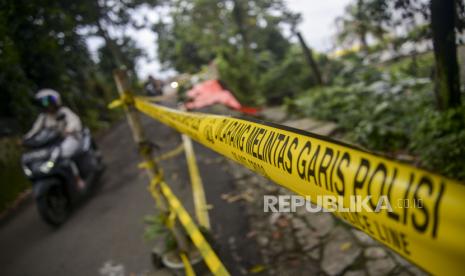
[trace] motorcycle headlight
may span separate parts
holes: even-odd
[[[26,166],[23,166],[23,172],[24,172],[27,177],[28,175],[28,177],[32,175],[32,171]]]
[[[46,174],[46,173],[50,172],[50,171],[54,166],[56,164],[52,161],[47,161],[45,162],[41,165],[39,169],[41,172]]]

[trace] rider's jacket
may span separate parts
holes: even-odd
[[[82,129],[82,125],[81,121],[77,115],[67,107],[62,106],[54,113],[50,113],[44,112],[39,114],[33,125],[32,129],[25,135],[25,139],[31,137],[43,128],[56,128],[64,134],[66,133],[71,134],[76,134],[80,133]]]

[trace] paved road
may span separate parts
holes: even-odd
[[[99,144],[104,154],[108,167],[101,181],[101,187],[96,191],[94,196],[79,206],[67,223],[58,229],[52,229],[40,221],[33,202],[28,203],[9,220],[0,224],[0,275],[100,275],[99,271],[108,260],[124,266],[126,275],[143,274],[153,271],[150,261],[150,244],[143,240],[144,225],[142,221],[144,216],[155,212],[153,200],[146,191],[147,181],[145,174],[136,168],[138,161],[135,148],[126,122],[121,122],[99,140]],[[227,267],[233,275],[239,275],[245,270],[260,262],[254,241],[244,238],[249,229],[244,209],[239,203],[229,204],[220,199],[222,194],[234,191],[232,176],[226,171],[220,157],[208,149],[195,145],[203,180],[206,186],[207,199],[213,206],[211,213],[214,236],[218,242],[217,251]],[[192,201],[184,155],[163,162],[166,178],[187,209],[192,210]],[[151,139],[161,145],[161,151],[167,151],[175,147],[180,141],[179,135],[166,127],[144,116],[143,123]]]

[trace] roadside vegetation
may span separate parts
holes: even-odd
[[[15,143],[10,139],[0,139],[0,146],[1,150],[0,161],[0,179],[2,179],[2,184],[0,188],[0,212],[6,208],[7,208],[9,203],[13,202],[19,194],[30,186],[29,182],[27,180],[22,172],[19,162],[20,155],[20,151]]]
[[[419,57],[414,61],[410,58],[405,58],[393,64],[378,66],[365,66],[353,64],[355,61],[348,62],[344,71],[330,86],[312,88],[299,94],[295,98],[286,100],[287,108],[291,114],[297,114],[337,122],[340,128],[340,138],[389,157],[412,163],[451,177],[463,180],[465,175],[465,107],[461,106],[439,111],[435,107],[434,85],[430,78],[434,62],[431,53]],[[421,71],[413,70],[413,62],[421,65]]]
[[[464,9],[462,1],[393,1],[394,5],[380,1],[358,1],[348,6],[344,15],[337,20],[339,30],[337,38],[339,43],[355,43],[359,46],[358,50],[341,56],[336,61],[344,65],[340,71],[332,75],[332,82],[328,85],[311,88],[292,99],[287,100],[289,110],[304,115],[337,122],[341,128],[343,138],[373,151],[409,162],[456,179],[465,180],[465,108],[462,102],[464,92],[460,82],[457,46],[463,36]],[[391,36],[399,26],[408,31],[395,37]],[[465,69],[462,61],[462,71]]]

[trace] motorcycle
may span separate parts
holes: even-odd
[[[102,157],[92,137],[89,129],[84,128],[82,132],[81,146],[77,153],[70,158],[64,158],[61,154],[61,149],[60,145],[63,140],[61,133],[57,130],[53,128],[44,128],[40,131],[31,137],[24,140],[23,145],[26,149],[21,158],[21,162],[24,173],[28,179],[32,182],[33,191],[33,195],[36,201],[39,214],[45,222],[53,226],[59,226],[65,222],[70,215],[72,207],[81,199],[90,192],[92,186],[94,186],[101,175],[105,167],[103,163]],[[79,186],[77,172],[86,185],[83,187]]]

